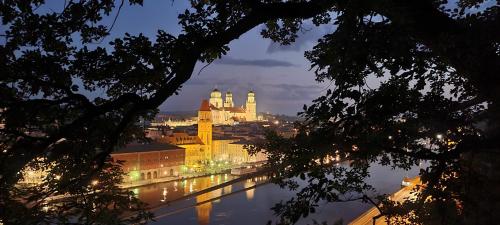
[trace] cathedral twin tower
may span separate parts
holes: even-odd
[[[234,124],[235,122],[250,121],[257,121],[255,93],[251,91],[248,92],[245,106],[235,107],[233,100],[233,96],[231,92],[227,92],[225,96],[225,100],[222,99],[222,93],[218,89],[214,89],[210,95],[209,105],[212,116],[212,122],[215,124]]]

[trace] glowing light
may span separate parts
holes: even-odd
[[[440,140],[443,139],[443,135],[442,134],[438,134],[437,133],[436,138]]]
[[[56,175],[55,178],[56,180],[60,180],[61,178],[61,176],[60,175]]]
[[[140,178],[140,172],[136,170],[132,171],[131,170],[128,174],[131,180],[134,181],[139,180]]]
[[[167,190],[168,189],[164,187],[163,190],[162,194],[163,198],[162,197],[161,202],[164,202],[166,200],[166,196],[168,192]]]
[[[252,200],[254,198],[255,190],[254,188],[250,188],[254,186],[255,186],[255,182],[254,182],[250,180],[246,180],[246,182],[244,184],[244,188],[249,189],[245,191],[247,200]]]
[[[94,180],[90,183],[94,186],[96,185],[100,182],[98,180]]]

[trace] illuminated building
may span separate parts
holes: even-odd
[[[255,94],[253,91],[249,91],[247,96],[246,107],[246,121],[255,121],[257,120],[256,109],[256,105]]]
[[[191,168],[194,168],[199,165],[204,163],[206,159],[205,152],[206,147],[205,145],[198,136],[191,136],[186,133],[174,133],[172,134],[158,139],[159,142],[173,144],[185,149],[185,157],[184,161],[185,165]]]
[[[218,89],[214,89],[210,94],[209,107],[211,114],[212,123],[215,125],[231,125],[237,122],[246,121],[250,122],[253,121],[257,121],[255,92],[251,91],[248,92],[245,106],[235,107],[233,100],[233,95],[231,92],[227,92],[225,96],[225,100],[222,99],[222,93]]]
[[[213,160],[212,159],[212,139],[213,141],[212,134],[212,120],[211,111],[209,106],[209,102],[207,100],[203,100],[199,110],[198,113],[198,136],[205,146],[205,151],[203,152],[204,156],[204,160],[209,161]]]
[[[219,137],[213,141],[213,155],[212,159],[215,161],[220,161],[227,162],[233,164],[250,163],[263,161],[267,160],[267,156],[264,153],[260,152],[255,155],[250,155],[244,147],[253,143],[244,139],[231,137]]]
[[[222,136],[213,137],[213,124],[214,114],[213,106],[209,100],[203,100],[198,111],[197,135],[196,136],[181,132],[172,133],[169,135],[164,135],[158,138],[157,141],[170,144],[177,145],[185,149],[185,165],[193,172],[202,170],[204,166],[218,163],[231,164],[231,165],[238,164],[255,162],[267,160],[266,154],[260,153],[251,156],[245,148],[244,150],[244,146],[253,143],[242,137]],[[222,104],[222,100],[220,101],[212,99],[213,104]],[[255,103],[254,98],[249,101]],[[212,97],[216,98],[220,95],[215,95]],[[227,99],[226,103],[230,102]]]
[[[122,169],[128,175],[123,182],[133,182],[143,180],[151,180],[172,177],[177,177],[181,172],[183,164],[184,166],[185,154],[185,149],[181,147],[164,143],[148,143],[144,144],[140,143],[132,143],[134,144],[129,144],[124,148],[118,150],[112,153],[111,156],[114,161],[123,161]]]
[[[179,127],[184,126],[188,126],[195,125],[197,122],[196,118],[185,119],[177,120],[172,120],[172,118],[168,118],[168,120],[160,121],[155,121],[151,122],[151,126],[155,127],[160,126]]]

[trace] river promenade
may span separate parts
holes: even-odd
[[[380,214],[379,210],[374,206],[364,213],[349,223],[348,225],[387,225],[386,218],[387,217],[383,216],[377,218]],[[415,187],[421,184],[420,176],[416,176],[408,181],[408,185],[401,188],[401,189],[390,196],[391,200],[399,202],[402,202],[411,197]]]

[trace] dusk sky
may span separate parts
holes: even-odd
[[[316,27],[310,24],[310,31],[303,33],[299,38],[296,43],[290,46],[281,46],[261,37],[259,33],[262,28],[258,27],[252,30],[230,44],[231,49],[228,55],[208,66],[198,75],[198,73],[203,66],[201,63],[197,66],[192,77],[183,87],[179,95],[171,97],[159,108],[163,111],[179,111],[194,110],[198,108],[202,98],[209,98],[209,94],[212,89],[217,88],[224,92],[228,90],[232,91],[236,106],[244,105],[246,92],[251,89],[256,92],[258,112],[267,112],[294,115],[302,109],[303,104],[308,104],[322,93],[329,84],[315,82],[313,71],[309,71],[309,63],[303,56],[304,50],[311,49],[318,38],[328,31],[326,27]],[[188,7],[188,1],[145,1],[143,7],[131,6],[125,4],[112,31],[112,37],[122,37],[126,31],[131,34],[137,34],[142,33],[147,36],[154,37],[159,28],[177,36],[181,29],[177,23],[177,15]],[[108,42],[113,38],[109,37],[104,42]],[[105,22],[112,22],[108,17]],[[115,10],[111,16],[116,15]]]
[[[190,80],[184,84],[178,96],[173,96],[160,106],[161,111],[189,111],[196,110],[203,99],[208,99],[212,89],[217,88],[223,92],[230,90],[233,94],[233,98],[236,106],[240,106],[245,103],[246,94],[249,89],[255,91],[257,100],[257,111],[293,115],[302,110],[303,104],[310,104],[312,100],[322,95],[327,89],[331,87],[330,83],[319,83],[315,81],[314,73],[309,70],[311,64],[304,58],[304,51],[312,49],[317,40],[325,34],[330,33],[335,29],[332,25],[324,25],[318,28],[312,24],[304,24],[304,32],[299,32],[299,37],[293,45],[283,46],[261,37],[260,33],[262,26],[257,27],[230,43],[230,50],[228,54],[205,68],[199,73],[204,64],[199,63],[196,67]],[[143,6],[131,6],[125,3],[110,35],[100,44],[104,46],[116,37],[123,37],[126,32],[134,35],[143,34],[154,40],[158,30],[163,30],[176,36],[181,32],[181,28],[178,24],[177,16],[189,7],[189,1],[159,1],[145,0]],[[62,1],[49,1],[46,8],[37,9],[40,10],[61,11],[64,5]],[[117,13],[118,5],[109,17],[103,19],[102,24],[110,26]],[[378,86],[380,80],[368,78],[368,83],[373,87]],[[104,97],[101,93],[94,93],[90,95]],[[494,3],[494,1],[488,1],[483,7]]]

